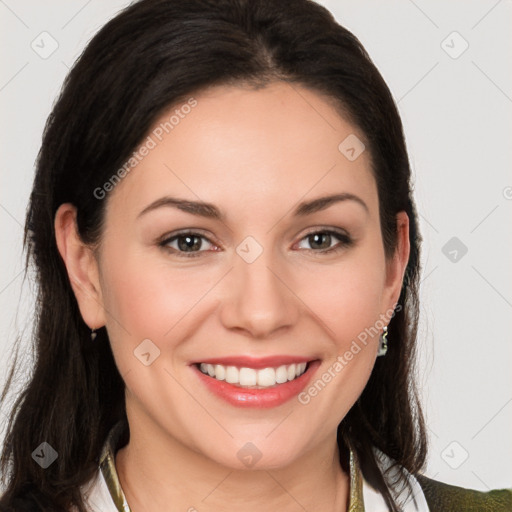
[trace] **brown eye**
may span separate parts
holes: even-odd
[[[323,230],[310,233],[301,240],[300,244],[306,243],[310,247],[306,247],[299,245],[300,248],[320,253],[327,253],[341,249],[352,245],[353,241],[348,235],[330,230]]]
[[[316,233],[308,236],[308,242],[313,249],[327,249],[331,247],[331,243],[332,239],[331,235],[327,233]]]
[[[162,247],[179,256],[191,257],[198,256],[202,253],[208,251],[214,246],[206,237],[198,233],[188,232],[184,233],[180,233],[166,238],[158,244]]]
[[[181,235],[176,237],[177,243],[179,250],[186,252],[191,251],[196,251],[200,249],[202,245],[202,238],[194,235]]]

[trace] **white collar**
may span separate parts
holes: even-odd
[[[82,487],[82,494],[88,512],[119,512],[114,502],[111,494],[109,490],[102,471],[99,468],[93,479],[87,484]],[[130,510],[126,502],[125,511],[127,512]],[[76,512],[76,507],[71,511]]]
[[[394,467],[385,477],[386,482],[394,498],[400,500],[405,500],[401,509],[402,512],[430,512],[422,489],[416,478],[404,468],[402,469],[410,484],[412,492],[407,496],[408,490],[405,486],[399,489],[394,485],[389,484],[396,479],[398,471]],[[363,495],[365,512],[388,512],[389,510],[381,493],[376,490],[363,478]],[[376,456],[377,463],[383,473],[392,464],[393,460],[374,446],[373,450]]]

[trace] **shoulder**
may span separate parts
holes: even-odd
[[[451,485],[417,474],[415,476],[422,489],[429,507],[430,512],[443,512],[449,510],[458,510],[466,512],[508,512],[512,511],[512,489],[501,489],[484,492]]]
[[[399,499],[404,497],[404,507],[400,510],[416,512],[422,511],[435,512],[512,512],[512,488],[491,490],[486,492],[479,491],[456,486],[432,479],[418,473],[411,474],[404,467],[400,466],[401,472],[406,475],[409,483],[409,489],[398,485],[400,480],[396,478],[397,474],[396,469],[390,467],[393,460],[378,449],[374,448],[377,460],[389,488],[394,497]]]

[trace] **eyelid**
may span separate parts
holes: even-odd
[[[204,253],[213,252],[218,252],[215,250],[204,250],[188,252],[184,251],[180,251],[168,246],[168,244],[174,241],[181,236],[191,235],[192,236],[196,236],[205,240],[216,248],[220,246],[211,235],[207,236],[202,228],[185,228],[185,229],[165,234],[157,240],[157,245],[162,248],[166,249],[179,257],[190,257],[199,256]]]
[[[306,238],[311,235],[319,233],[326,234],[333,236],[339,240],[339,244],[325,250],[303,249],[304,250],[318,254],[326,253],[332,251],[353,245],[354,241],[353,237],[345,230],[337,228],[329,227],[315,227],[310,230],[300,237],[298,241],[294,245],[301,242]]]
[[[319,232],[324,233],[333,233],[342,236],[350,237],[349,233],[345,230],[344,229],[326,226],[316,226],[318,227],[311,228],[299,239],[301,239],[312,234],[319,233]]]
[[[189,235],[204,239],[210,244],[217,248],[222,246],[210,234],[206,235],[204,230],[200,228],[187,228],[173,232],[168,233],[159,238],[157,242],[159,246],[181,257],[197,257],[204,253],[219,251],[209,249],[189,252],[185,251],[181,251],[167,246],[174,241],[181,236]],[[293,246],[295,246],[311,235],[319,233],[326,234],[333,236],[339,240],[338,244],[325,250],[305,249],[298,249],[319,255],[334,252],[353,245],[354,241],[352,237],[346,230],[338,228],[323,226],[312,227],[296,241]]]
[[[211,243],[216,245],[220,245],[211,234],[200,228],[184,228],[184,229],[167,233],[157,239],[158,244],[164,244],[170,240],[180,236],[191,235],[198,235],[207,240]]]

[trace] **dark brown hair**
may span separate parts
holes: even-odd
[[[45,127],[25,228],[27,268],[34,264],[38,285],[34,346],[35,362],[28,382],[12,406],[1,461],[5,492],[0,501],[1,510],[68,510],[73,503],[80,512],[85,512],[79,489],[97,470],[100,451],[109,429],[120,419],[126,419],[123,381],[117,369],[104,328],[92,344],[56,246],[53,220],[59,205],[69,202],[76,206],[79,233],[85,242],[96,242],[100,236],[106,200],[98,200],[93,191],[108,181],[130,156],[165,109],[211,86],[229,84],[262,87],[276,80],[298,84],[331,98],[342,116],[359,128],[365,139],[378,189],[380,219],[386,256],[392,255],[397,243],[395,214],[403,210],[409,215],[411,252],[399,301],[401,307],[389,324],[389,349],[386,357],[378,358],[365,390],[338,427],[340,452],[346,454],[349,443],[358,455],[364,476],[383,492],[390,510],[400,510],[385,486],[371,446],[376,447],[410,472],[418,472],[424,465],[427,448],[425,428],[415,385],[414,368],[418,315],[418,291],[420,239],[410,181],[410,170],[400,117],[388,87],[357,38],[337,23],[329,11],[310,0],[141,0],[126,8],[99,31],[72,68]],[[43,470],[30,456],[43,440],[58,451],[58,460]],[[2,396],[3,401],[14,381],[18,358],[17,350]]]

